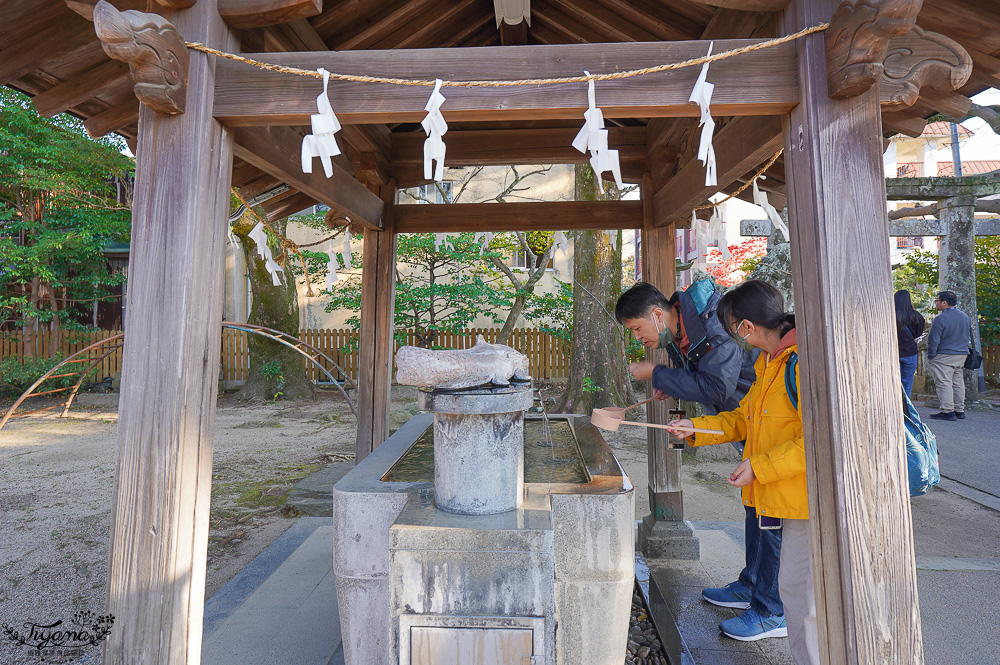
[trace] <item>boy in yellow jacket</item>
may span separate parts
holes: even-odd
[[[722,430],[722,435],[688,434],[691,444],[697,446],[745,440],[743,460],[729,477],[729,484],[742,488],[743,505],[755,507],[762,528],[781,528],[782,534],[778,582],[791,651],[797,665],[819,665],[816,616],[812,569],[803,431],[797,397],[798,387],[796,334],[793,315],[785,313],[783,298],[774,286],[752,279],[727,292],[719,303],[718,316],[723,326],[740,344],[762,349],[755,366],[756,380],[735,410],[698,418],[673,421],[671,425]],[[727,636],[743,639],[773,629],[774,618],[763,616],[752,608],[737,617],[723,622],[719,626]],[[795,387],[793,396],[789,390],[793,374]]]

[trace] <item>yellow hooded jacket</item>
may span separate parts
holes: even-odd
[[[791,353],[797,350],[794,328],[782,338],[782,343],[771,360],[766,352],[760,354],[755,365],[756,379],[736,410],[692,419],[694,427],[723,430],[723,435],[696,434],[692,441],[693,446],[708,445],[746,440],[743,459],[749,459],[756,479],[751,484],[742,488],[742,497],[744,505],[756,507],[758,515],[795,519],[808,519],[808,506],[803,431],[800,412],[793,408],[785,383],[786,364]],[[798,389],[798,365],[796,365],[796,389]]]

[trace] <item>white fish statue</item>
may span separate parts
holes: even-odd
[[[489,384],[501,386],[509,385],[511,379],[522,381],[530,380],[528,358],[511,347],[487,343],[480,334],[473,348],[458,350],[433,350],[410,346],[403,346],[396,352],[396,379],[399,384],[438,389],[455,389],[475,387]]]

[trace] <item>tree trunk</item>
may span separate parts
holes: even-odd
[[[248,323],[273,329],[298,337],[299,333],[299,311],[295,278],[290,270],[292,257],[285,257],[283,282],[278,286],[273,286],[270,273],[266,270],[264,261],[257,256],[255,243],[248,235],[257,222],[246,213],[232,228],[240,243],[245,258],[252,296]],[[248,334],[249,368],[247,379],[238,394],[239,399],[263,398],[269,400],[279,394],[286,399],[312,398],[313,384],[306,378],[302,355],[287,347],[257,334]],[[285,234],[286,220],[270,222],[279,233]]]
[[[509,340],[526,303],[527,295],[518,295],[514,300],[503,326],[497,336],[496,341],[497,344],[509,345]]]
[[[636,401],[627,369],[622,329],[612,314],[622,286],[622,267],[620,233],[616,248],[612,247],[607,235],[602,231],[576,231],[574,239],[574,327],[569,378],[564,393],[556,410],[560,412],[590,413],[591,409],[607,406],[624,406]],[[618,200],[621,193],[611,184],[605,183],[605,195],[600,195],[590,165],[577,165],[575,171],[575,200]]]

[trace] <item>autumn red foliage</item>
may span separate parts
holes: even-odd
[[[731,255],[729,259],[708,267],[707,272],[715,277],[717,284],[727,287],[740,283],[746,278],[745,269],[748,261],[762,257],[767,254],[767,237],[750,238],[739,245],[731,245],[729,248]],[[709,261],[720,261],[723,253],[718,249],[713,249],[707,254]]]

